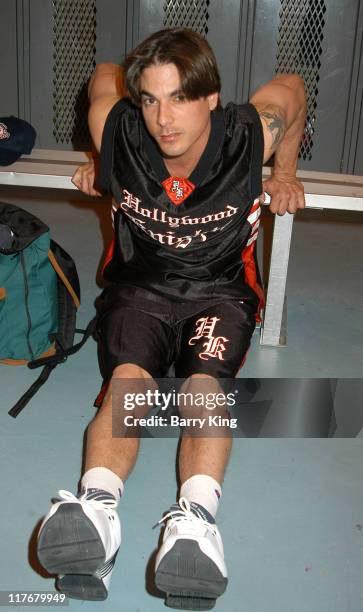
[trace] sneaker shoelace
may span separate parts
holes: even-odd
[[[214,535],[216,535],[216,530],[215,525],[206,520],[198,510],[199,509],[192,509],[189,502],[186,498],[182,497],[179,500],[179,508],[173,508],[152,527],[154,528],[166,521],[168,521],[168,528],[172,529],[176,523],[187,522],[192,524],[198,531],[202,525]]]
[[[88,493],[88,489],[85,489],[85,492],[79,497],[70,492],[66,490],[59,490],[58,494],[61,500],[68,501],[78,501],[87,502],[97,510],[105,510],[106,512],[113,509],[117,507],[117,503],[115,499],[102,499],[102,500],[95,498],[91,499],[87,498]]]

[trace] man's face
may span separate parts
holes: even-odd
[[[152,65],[142,71],[140,82],[142,112],[148,131],[156,141],[164,157],[185,163],[197,162],[206,145],[210,131],[210,112],[216,108],[218,101],[218,93],[192,101],[186,99],[181,89],[179,74],[175,64],[163,64],[161,65]]]

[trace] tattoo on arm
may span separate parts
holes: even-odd
[[[272,137],[272,145],[275,149],[283,138],[285,133],[285,121],[283,117],[276,111],[269,111],[265,110],[260,112],[260,116],[264,121]]]

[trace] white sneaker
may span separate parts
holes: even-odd
[[[112,571],[121,541],[121,527],[118,515],[115,509],[118,503],[111,495],[98,491],[94,493],[86,492],[79,498],[67,491],[59,490],[61,500],[51,506],[50,510],[42,522],[38,536],[38,558],[45,569],[50,573],[59,575],[56,584],[57,588],[70,597],[94,600],[106,599]]]
[[[155,566],[155,581],[158,588],[167,594],[166,604],[171,607],[186,609],[211,609],[214,605],[215,599],[225,591],[228,582],[222,540],[216,524],[207,520],[202,508],[196,504],[190,503],[184,498],[180,498],[179,505],[172,506],[171,511],[158,522],[167,521],[161,547],[157,554]]]

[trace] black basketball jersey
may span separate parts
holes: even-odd
[[[121,99],[111,110],[106,121],[102,139],[101,154],[100,185],[113,195],[114,239],[104,265],[104,277],[117,284],[136,286],[175,300],[211,300],[235,299],[244,300],[256,306],[263,296],[256,275],[254,248],[258,230],[260,210],[258,196],[262,193],[263,133],[259,115],[251,104],[240,105],[228,104],[225,108],[213,111],[211,115],[211,131],[207,145],[196,167],[187,179],[169,175],[157,144],[147,131],[140,110]]]

